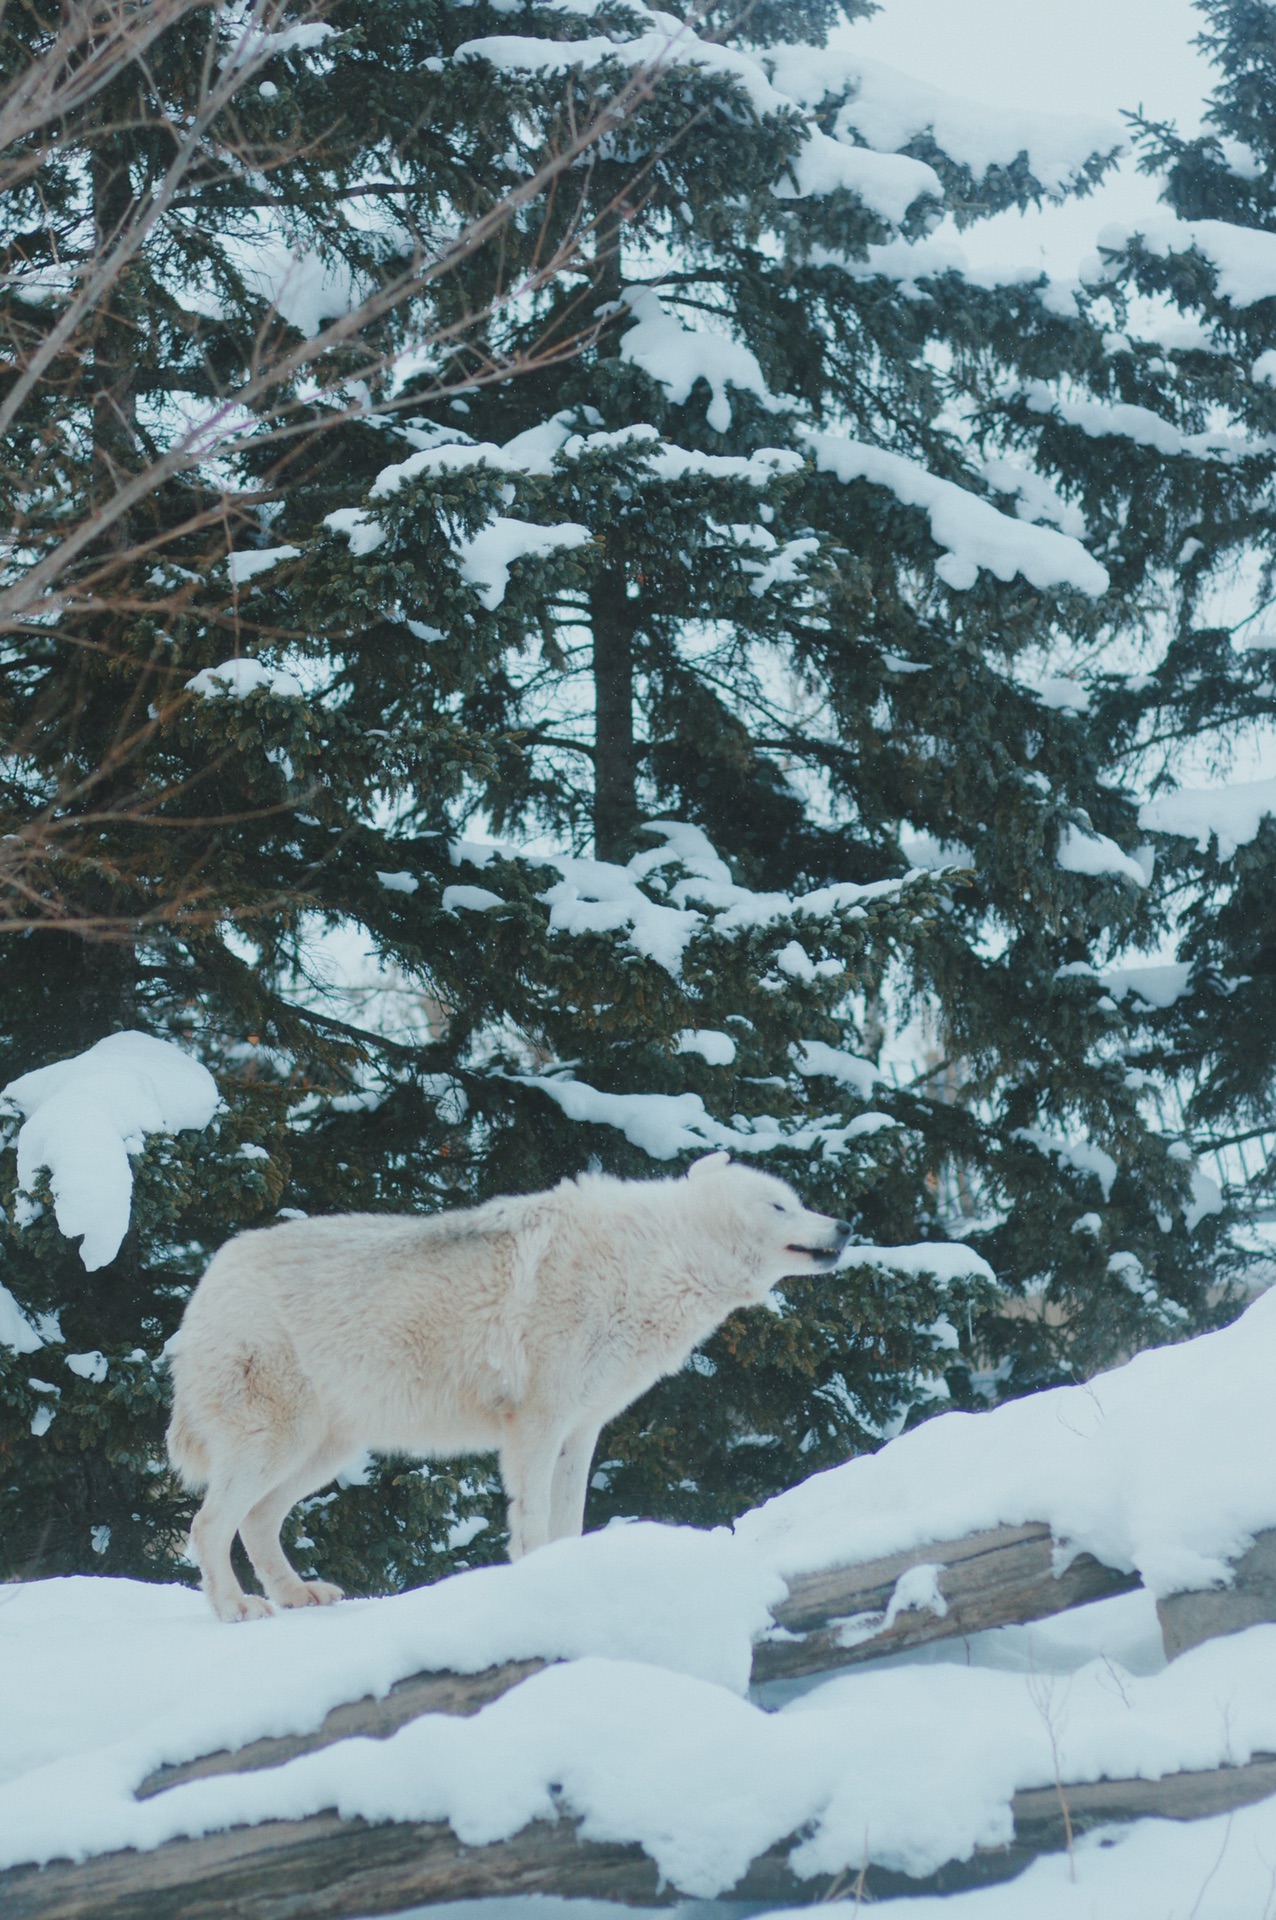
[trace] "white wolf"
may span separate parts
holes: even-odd
[[[301,1580],[281,1550],[278,1529],[292,1505],[333,1477],[361,1448],[426,1457],[496,1449],[508,1497],[511,1559],[581,1529],[590,1463],[600,1429],[661,1377],[675,1371],[731,1310],[762,1302],[781,1278],[831,1269],[850,1235],[848,1224],[806,1210],[787,1184],[716,1154],[704,1157],[682,1178],[642,1183],[591,1174],[540,1193],[429,1217],[351,1215],[298,1221],[240,1235],[217,1252],[187,1307],[174,1352],[174,1410],[167,1437],[170,1456],[188,1487],[207,1490],[191,1531],[205,1592],[222,1620],[340,1599],[335,1585]],[[232,1569],[229,1549],[238,1530],[269,1600],[244,1594]]]

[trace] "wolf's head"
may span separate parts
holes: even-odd
[[[728,1154],[721,1152],[706,1155],[691,1166],[686,1179],[707,1225],[716,1231],[739,1261],[741,1288],[748,1300],[762,1301],[782,1278],[825,1272],[835,1265],[852,1232],[850,1223],[807,1210],[796,1193],[785,1182],[758,1169],[730,1162]]]

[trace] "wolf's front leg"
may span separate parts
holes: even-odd
[[[579,1536],[582,1531],[589,1472],[600,1429],[591,1423],[577,1429],[563,1442],[553,1471],[551,1497],[550,1539]]]
[[[561,1431],[553,1430],[548,1423],[526,1414],[507,1434],[500,1451],[501,1472],[508,1499],[509,1555],[511,1562],[547,1543],[551,1536],[551,1500],[554,1469],[561,1442]]]

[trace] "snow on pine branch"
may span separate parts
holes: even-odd
[[[548,909],[550,934],[570,938],[613,933],[678,980],[689,943],[699,937],[738,939],[744,932],[862,913],[870,902],[899,898],[923,873],[868,884],[842,883],[800,893],[758,892],[738,884],[702,830],[685,822],[653,821],[646,826],[662,843],[637,854],[625,865],[571,855],[536,855],[534,864],[555,868],[561,877],[537,896]],[[607,1092],[574,1077],[569,1069],[506,1076],[546,1094],[570,1120],[616,1128],[634,1145],[658,1161],[719,1147],[755,1154],[782,1149],[838,1158],[853,1140],[899,1123],[887,1114],[825,1115],[795,1125],[766,1114],[728,1124],[713,1116],[698,1093]],[[868,1062],[815,1040],[793,1049],[794,1070],[801,1076],[827,1078],[867,1098],[880,1077]],[[776,979],[839,977],[843,964],[835,958],[814,961],[796,937],[775,954]],[[682,1035],[677,1048],[726,1065],[734,1055],[734,1045],[724,1033]],[[485,868],[496,856],[517,857],[515,850],[458,840],[451,847],[452,862]],[[485,888],[448,888],[443,903],[485,912],[505,903]]]
[[[16,1139],[19,1192],[30,1194],[42,1169],[48,1171],[59,1230],[70,1239],[82,1236],[80,1254],[86,1270],[97,1271],[114,1260],[129,1225],[133,1182],[129,1156],[142,1150],[147,1135],[207,1127],[221,1103],[216,1083],[207,1068],[171,1043],[134,1030],[110,1034],[85,1052],[21,1075],[0,1091],[0,1101],[24,1118]]]
[[[771,412],[781,411],[788,403],[776,399],[769,391],[758,359],[749,348],[719,329],[687,326],[679,316],[667,310],[654,289],[630,288],[622,295],[635,320],[620,338],[620,358],[638,367],[664,388],[673,405],[685,404],[698,380],[706,380],[712,395],[706,418],[713,431],[724,433],[731,427],[732,409],[726,390],[729,385],[752,394]]]
[[[633,38],[614,40],[599,35],[565,42],[519,35],[483,37],[466,42],[456,50],[456,60],[483,60],[498,70],[556,74],[613,61],[632,69],[662,73],[688,66],[734,82],[744,90],[755,113],[761,117],[784,115],[809,118],[799,102],[771,82],[760,59],[745,52],[701,39],[686,23],[660,11],[641,7],[634,9],[652,23],[650,30]],[[904,155],[860,144],[848,129],[845,137],[832,137],[810,123],[803,146],[773,190],[780,199],[826,194],[842,189],[852,192],[872,211],[894,226],[900,223],[911,206],[924,195],[943,200],[942,182],[930,166]]]
[[[738,884],[702,830],[687,823],[655,819],[644,826],[664,844],[641,851],[624,865],[579,856],[536,854],[530,864],[556,868],[562,878],[537,896],[550,910],[550,932],[573,936],[621,931],[633,948],[678,978],[688,943],[701,932],[729,938],[788,919],[823,919],[842,912],[857,912],[873,901],[895,897],[923,876],[919,869],[903,877],[866,884],[840,883],[801,893],[758,892]],[[520,857],[515,849],[461,840],[452,843],[451,858],[459,867],[464,861],[484,868],[496,856]],[[673,865],[683,870],[667,889],[665,902],[655,900],[640,886]],[[485,904],[501,904],[495,895]]]
[[[1217,296],[1238,308],[1248,307],[1276,295],[1276,233],[1213,219],[1186,221],[1160,216],[1134,226],[1110,225],[1099,233],[1098,244],[1105,254],[1121,254],[1136,243],[1147,253],[1164,258],[1194,252],[1206,260],[1215,270]]]
[[[816,469],[848,482],[861,478],[926,511],[935,541],[947,550],[935,570],[954,591],[972,587],[983,567],[1005,582],[1020,574],[1041,590],[1064,586],[1098,598],[1109,586],[1108,572],[1073,535],[998,511],[988,500],[904,456],[839,434],[802,429],[798,435]],[[653,425],[641,423],[615,431],[573,432],[571,413],[554,416],[502,445],[456,439],[432,444],[381,470],[368,493],[373,502],[392,498],[413,479],[481,468],[499,474],[546,478],[589,460],[619,455],[633,462],[634,483],[706,479],[762,487],[803,467],[803,455],[795,449],[764,447],[747,456],[711,454],[666,442]],[[660,381],[676,404],[686,399],[698,378],[711,385],[710,423],[723,431],[732,418],[727,386],[754,393],[771,411],[788,411],[787,403],[770,395],[754,355],[726,335],[684,327],[651,289],[629,295],[636,322],[622,336],[622,355]],[[547,526],[497,516],[475,535],[452,537],[461,568],[489,609],[499,605],[513,558],[587,543],[590,533],[576,522]],[[328,514],[326,524],[348,537],[355,555],[376,550],[386,533],[370,512],[350,507]],[[988,477],[999,491],[1027,491],[1023,504],[1029,514],[1066,518],[1067,504],[1032,493],[1032,475],[999,470]],[[774,575],[787,578],[802,550]]]
[[[1129,881],[1141,889],[1149,884],[1152,871],[1152,858],[1145,848],[1143,860],[1127,854],[1108,836],[1084,830],[1074,824],[1069,824],[1061,832],[1057,854],[1057,864],[1062,870],[1090,876],[1116,875]]]
[[[593,537],[588,528],[575,522],[545,526],[497,515],[474,535],[454,543],[462,576],[476,588],[481,603],[489,612],[501,604],[509,581],[511,565],[523,557],[537,557],[590,544]]]
[[[569,415],[558,415],[502,445],[455,440],[432,444],[381,470],[369,490],[369,500],[391,499],[416,477],[479,469],[541,479],[588,458],[618,454],[633,460],[635,483],[704,479],[738,482],[760,489],[803,466],[801,454],[785,448],[761,448],[746,456],[711,454],[665,442],[655,427],[642,423],[612,432],[573,433]],[[481,604],[490,612],[502,603],[511,566],[518,559],[586,546],[595,536],[579,522],[542,524],[497,514],[471,535],[454,530],[450,540],[463,578],[476,588]],[[380,549],[387,536],[385,526],[367,509],[350,506],[327,513],[323,524],[347,539],[352,555],[359,558]],[[749,378],[742,348],[725,376],[737,385]],[[732,344],[707,335],[715,347]]]
[[[261,688],[276,698],[300,698],[303,692],[301,684],[293,675],[283,670],[272,669],[256,658],[241,657],[225,662],[214,668],[204,668],[185,683],[189,691],[207,697],[226,697],[242,700]]]
[[[770,1115],[758,1115],[746,1123],[730,1124],[715,1119],[698,1093],[614,1093],[598,1089],[566,1072],[501,1076],[544,1092],[572,1121],[612,1127],[652,1159],[665,1162],[683,1154],[718,1149],[756,1156],[780,1150],[820,1156],[826,1163],[838,1159],[855,1139],[901,1124],[891,1116],[875,1113],[858,1114],[848,1122],[840,1115],[821,1116],[795,1126]],[[940,1246],[940,1262],[908,1270],[935,1272],[942,1266],[944,1279],[953,1277],[952,1249]],[[868,1256],[882,1256],[878,1263],[892,1267],[894,1249],[861,1249]],[[991,1271],[967,1248],[957,1246],[955,1251],[992,1278]],[[959,1264],[961,1272],[976,1270]]]
[[[1075,539],[1051,528],[1012,518],[967,489],[935,475],[919,463],[898,454],[838,434],[807,431],[802,436],[820,470],[848,483],[862,479],[890,490],[902,503],[926,510],[935,542],[948,550],[934,570],[952,590],[972,588],[982,567],[1004,582],[1020,574],[1041,591],[1067,586],[1097,599],[1110,585],[1107,570]]]
[[[1228,463],[1269,451],[1276,443],[1270,435],[1259,439],[1220,428],[1191,434],[1185,433],[1153,410],[1139,405],[1060,396],[1044,381],[1030,381],[1022,388],[1029,409],[1036,414],[1052,414],[1067,424],[1076,426],[1089,438],[1124,438],[1165,455],[1219,460]]]
[[[1216,840],[1219,859],[1230,860],[1239,846],[1253,842],[1264,819],[1276,814],[1276,778],[1250,782],[1240,782],[1212,789],[1185,789],[1161,795],[1144,804],[1139,813],[1139,826],[1145,831],[1194,839],[1199,851],[1205,852],[1212,838]]]
[[[966,99],[922,82],[885,63],[844,48],[783,44],[767,48],[763,56],[777,90],[804,106],[817,108],[828,99],[853,89],[853,97],[837,114],[835,129],[841,139],[851,130],[882,153],[896,151],[928,133],[942,152],[980,177],[992,167],[1008,168],[1023,155],[1034,179],[1052,193],[1061,193],[1082,177],[1091,156],[1118,153],[1128,144],[1120,126],[1094,117],[1051,115]]]
[[[913,241],[897,236],[883,243],[869,245],[861,258],[822,247],[811,248],[811,264],[835,267],[849,278],[861,281],[879,277],[895,280],[906,297],[921,297],[922,282],[951,273],[960,276],[974,286],[990,290],[1013,286],[1030,287],[1046,311],[1071,320],[1077,318],[1079,281],[1049,278],[1040,263],[972,261],[954,238],[950,221],[938,232]]]

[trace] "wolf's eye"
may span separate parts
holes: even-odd
[[[783,1203],[773,1203],[774,1210],[784,1213],[788,1210]]]

